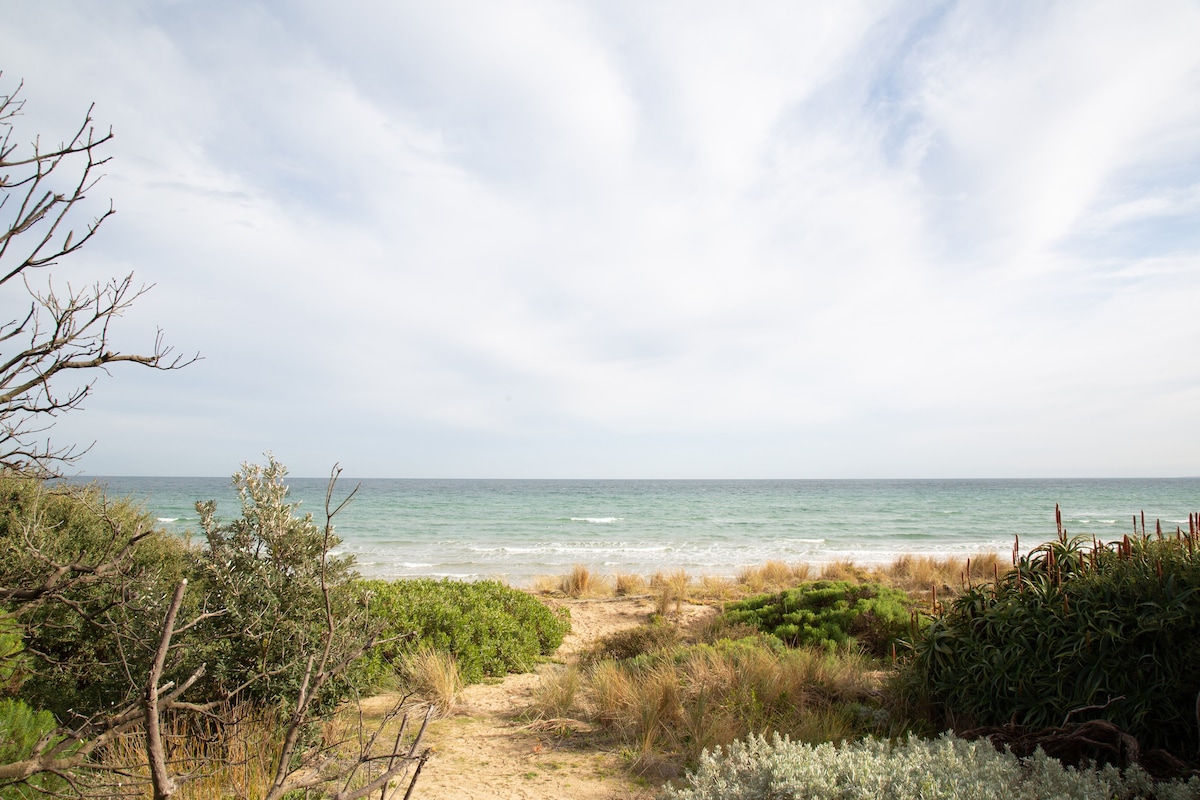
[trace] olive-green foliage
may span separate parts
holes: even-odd
[[[21,628],[13,617],[0,615],[0,696],[14,694],[30,673],[30,656],[25,652]]]
[[[890,653],[892,645],[911,634],[913,617],[911,599],[903,592],[874,583],[857,583],[821,580],[774,594],[761,595],[728,604],[722,620],[731,624],[750,624],[792,646],[814,646],[834,649],[858,646],[870,654],[881,657]]]
[[[1195,699],[1200,682],[1200,545],[1193,538],[1137,538],[1103,546],[1082,537],[1040,545],[997,585],[971,587],[932,623],[917,645],[913,669],[934,702],[952,718],[964,723],[999,724],[1012,720],[1033,727],[1061,725],[1071,711],[1091,706],[1107,706],[1071,716],[1075,722],[1091,718],[1106,719],[1138,737],[1146,745],[1162,746],[1189,755],[1196,752]]]
[[[100,487],[46,483],[35,477],[6,472],[0,475],[0,587],[45,587],[60,565],[66,567],[55,590],[45,602],[11,603],[8,611],[23,633],[24,648],[0,647],[0,681],[8,674],[7,683],[21,683],[21,696],[32,705],[64,716],[68,709],[86,715],[125,701],[141,689],[129,676],[144,675],[160,630],[162,618],[174,586],[188,570],[189,554],[185,541],[153,529],[153,520],[128,500],[108,500]],[[138,535],[142,537],[124,558],[120,554]],[[107,563],[112,568],[98,574],[91,569]]]
[[[353,587],[352,558],[329,555],[340,542],[329,525],[318,525],[310,514],[298,515],[297,503],[289,502],[285,467],[269,455],[267,465],[245,464],[232,479],[241,500],[241,517],[224,524],[217,521],[214,502],[196,503],[207,545],[201,553],[195,594],[211,609],[220,609],[223,614],[205,621],[197,630],[193,659],[204,658],[208,670],[201,694],[217,695],[239,689],[241,698],[265,701],[290,700],[297,696],[310,656],[320,657],[330,634],[323,586],[327,589],[333,623],[329,663],[336,664],[351,655],[369,635],[363,610]],[[323,706],[335,703],[352,688],[343,681],[334,681],[320,699]]]
[[[464,681],[469,683],[531,669],[539,658],[554,653],[570,626],[567,616],[555,613],[529,594],[495,581],[461,582],[447,580],[415,579],[394,581],[366,580],[357,583],[359,593],[369,593],[368,606],[372,623],[383,625],[382,638],[416,636],[383,644],[376,657],[387,661],[421,643],[454,654]]]

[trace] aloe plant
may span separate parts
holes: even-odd
[[[1194,699],[1200,687],[1200,619],[1200,533],[1194,523],[1188,532],[1165,537],[1140,535],[1105,544],[1087,536],[1069,537],[1065,533],[1016,560],[1013,571],[989,584],[970,586],[935,619],[915,645],[914,669],[935,702],[952,719],[963,723],[1000,724],[1012,721],[1037,728],[1094,718],[1106,719],[1136,735],[1145,744],[1164,747],[1186,755],[1196,753],[1197,739]]]

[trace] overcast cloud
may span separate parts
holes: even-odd
[[[1200,7],[1194,2],[540,2],[81,1],[8,3],[0,35],[4,90],[23,78],[26,103],[18,138],[62,139],[94,100],[97,121],[117,132],[95,209],[111,197],[119,213],[62,269],[77,279],[126,273],[156,286],[120,325],[126,350],[146,349],[159,325],[171,344],[204,360],[178,373],[114,368],[82,411],[59,422],[54,440],[96,442],[80,466],[88,474],[223,475],[270,449],[298,475],[324,475],[335,460],[356,477],[994,477],[1198,475],[1200,465]]]

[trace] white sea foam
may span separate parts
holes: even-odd
[[[156,522],[165,523],[174,523],[180,521],[181,518],[175,517],[171,518],[165,517],[158,517]]]
[[[583,522],[595,524],[612,524],[616,522],[624,521],[624,518],[618,517],[571,517],[569,521],[576,522]]]

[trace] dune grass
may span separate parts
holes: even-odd
[[[979,553],[968,558],[904,555],[886,565],[864,565],[845,559],[819,565],[773,561],[741,568],[734,577],[709,575],[693,576],[682,570],[655,573],[649,577],[626,573],[599,575],[584,565],[575,565],[570,574],[563,576],[538,576],[529,589],[535,594],[583,599],[648,596],[655,600],[657,614],[673,613],[685,601],[705,603],[733,601],[755,595],[786,590],[814,580],[848,581],[857,583],[875,582],[911,593],[916,597],[954,597],[969,585],[992,582],[1012,569],[1008,560],[995,553]]]
[[[739,640],[684,641],[695,636],[660,618],[655,622],[607,637],[582,656],[579,666],[544,676],[528,713],[541,718],[574,717],[588,722],[625,754],[633,771],[659,777],[675,775],[696,761],[704,750],[726,745],[752,733],[775,731],[809,742],[834,741],[876,729],[889,715],[861,712],[871,704],[878,704],[880,674],[873,660],[853,652],[834,653],[782,647],[759,635]],[[699,636],[715,632],[701,627]]]

